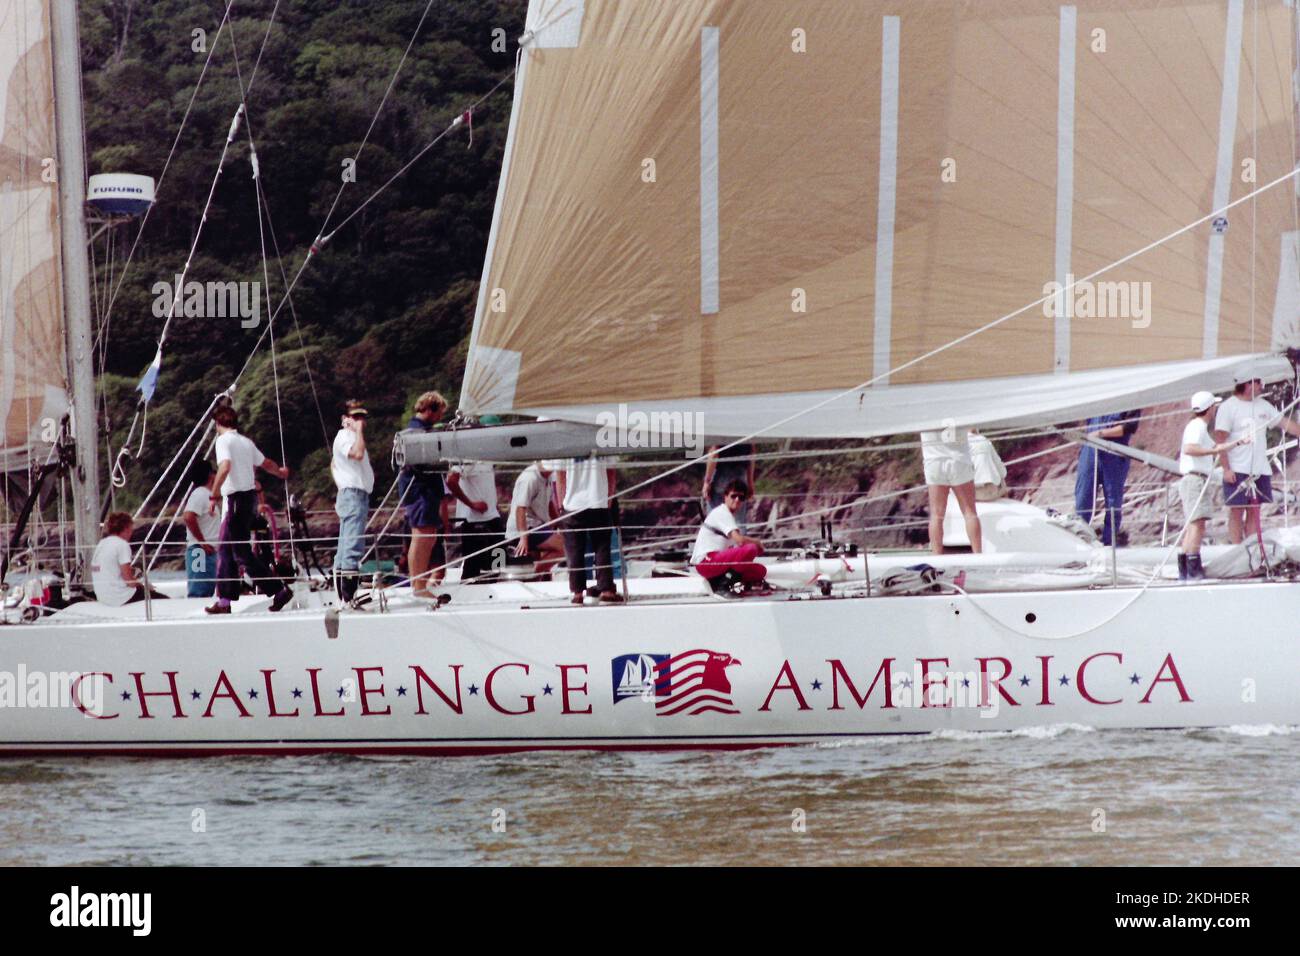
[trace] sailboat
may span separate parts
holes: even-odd
[[[1300,344],[1300,223],[1297,216],[1296,9],[1284,0],[927,3],[709,0],[531,0],[519,56],[511,121],[460,403],[463,416],[504,415],[537,420],[400,438],[404,461],[512,460],[637,450],[634,440],[601,440],[609,421],[697,419],[717,442],[893,435],[923,430],[1053,423],[1225,389],[1243,372],[1275,382],[1295,375],[1287,350]],[[560,582],[464,583],[436,610],[399,589],[377,589],[366,608],[339,607],[327,590],[301,586],[290,609],[272,616],[264,599],[243,599],[227,619],[204,618],[199,600],[113,608],[83,603],[1,635],[4,660],[67,690],[65,706],[0,707],[0,752],[171,755],[274,753],[462,754],[542,749],[722,749],[832,742],[881,734],[999,731],[1068,724],[1104,729],[1300,724],[1300,661],[1290,644],[1300,590],[1282,580],[1177,584],[1158,574],[1120,577],[1117,556],[1060,533],[1061,548],[1015,551],[1017,514],[1005,508],[1007,550],[929,559],[921,587],[894,594],[884,583],[918,557],[838,555],[769,568],[778,590],[764,598],[721,599],[698,576],[630,581],[627,606],[572,608]]]

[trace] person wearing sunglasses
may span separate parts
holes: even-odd
[[[718,591],[728,590],[732,584],[741,583],[747,588],[757,587],[765,581],[766,568],[755,559],[764,552],[761,542],[740,532],[736,516],[749,498],[748,485],[742,480],[733,480],[725,489],[722,503],[710,511],[698,532],[691,561],[696,570]]]

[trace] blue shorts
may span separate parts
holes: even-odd
[[[423,476],[413,479],[403,473],[399,478],[399,495],[403,495],[403,508],[405,516],[411,528],[430,528],[441,529],[442,479],[438,476]]]
[[[1272,503],[1271,475],[1240,476],[1236,482],[1224,482],[1224,503],[1230,507],[1244,507],[1258,503]]]

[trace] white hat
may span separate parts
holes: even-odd
[[[1239,385],[1258,380],[1262,381],[1262,376],[1255,370],[1251,368],[1238,370],[1234,375],[1233,380],[1234,385]]]
[[[1190,406],[1192,411],[1199,414],[1207,410],[1212,406],[1220,403],[1222,399],[1207,391],[1199,391],[1192,396]]]

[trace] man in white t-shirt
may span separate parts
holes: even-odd
[[[623,600],[614,587],[612,555],[612,532],[614,521],[611,499],[616,487],[616,474],[612,459],[598,457],[594,453],[589,457],[568,459],[557,473],[559,494],[565,514],[564,529],[565,562],[568,568],[569,587],[573,605],[584,604],[587,582],[585,557],[589,549],[592,553],[598,600],[607,603],[619,603]]]
[[[975,471],[968,439],[968,428],[951,426],[941,431],[921,432],[921,443],[925,478],[928,487],[929,507],[929,533],[932,553],[944,554],[943,529],[950,490],[957,499],[964,518],[972,552],[980,553],[982,549],[982,531],[976,508]]]
[[[698,532],[691,560],[696,570],[718,590],[726,590],[729,584],[738,581],[748,588],[761,584],[766,577],[766,568],[755,560],[763,551],[761,542],[741,533],[736,517],[749,497],[748,484],[742,480],[734,480],[725,488],[723,502],[709,512]]]
[[[337,590],[341,601],[349,603],[355,595],[359,581],[360,559],[364,553],[365,531],[368,518],[370,497],[374,486],[374,475],[366,447],[365,430],[368,412],[360,402],[354,400],[346,403],[339,430],[332,444],[331,473],[337,488],[335,510],[339,520],[339,531],[334,563]]]
[[[563,540],[555,524],[536,532],[529,529],[548,524],[558,517],[550,478],[557,465],[551,461],[542,461],[528,466],[516,479],[506,525],[506,541],[517,541],[513,552],[516,557],[533,557],[536,570],[546,570],[561,559],[564,553]]]
[[[1252,442],[1252,437],[1249,433],[1228,444],[1215,444],[1208,425],[1212,413],[1221,400],[1208,391],[1200,391],[1192,397],[1190,406],[1193,416],[1184,429],[1180,451],[1179,465],[1181,476],[1179,490],[1185,516],[1185,527],[1180,542],[1178,562],[1180,580],[1201,579],[1205,577],[1200,554],[1206,520],[1213,515],[1213,491],[1210,485],[1215,456]]]
[[[136,577],[132,564],[132,555],[129,540],[133,524],[132,516],[125,512],[113,512],[107,516],[104,527],[105,535],[96,546],[91,561],[91,578],[96,600],[103,605],[120,606],[145,600],[145,590]],[[151,589],[148,594],[151,599],[166,599],[166,596]]]
[[[209,598],[214,595],[216,584],[217,549],[220,542],[221,518],[215,513],[212,494],[215,484],[215,473],[210,463],[205,460],[198,460],[191,473],[192,490],[184,503],[182,519],[186,527],[187,546],[185,560],[187,579],[187,597]]]
[[[217,601],[204,609],[211,614],[231,614],[231,602],[239,598],[242,565],[260,592],[273,597],[269,610],[279,612],[292,600],[292,592],[255,552],[251,541],[253,525],[258,513],[258,499],[255,472],[258,467],[277,477],[287,480],[290,470],[262,454],[253,442],[238,432],[238,414],[231,405],[220,405],[212,414],[218,435],[215,444],[218,467],[214,483],[221,490],[224,514],[218,557]]]
[[[505,567],[506,555],[503,539],[506,526],[500,515],[494,467],[489,462],[467,461],[451,468],[447,478],[447,489],[457,501],[455,515],[460,524],[463,558],[462,569],[462,581],[468,581],[496,568]]]
[[[1267,455],[1267,429],[1278,426],[1291,435],[1300,437],[1300,424],[1282,415],[1280,411],[1263,397],[1263,381],[1248,374],[1237,380],[1234,395],[1219,405],[1214,424],[1214,438],[1221,443],[1230,443],[1233,449],[1220,455],[1224,471],[1224,499],[1229,508],[1229,536],[1232,543],[1240,543],[1246,536],[1260,533],[1260,505],[1272,501],[1271,470]],[[1251,435],[1252,441],[1244,443],[1239,440]]]

